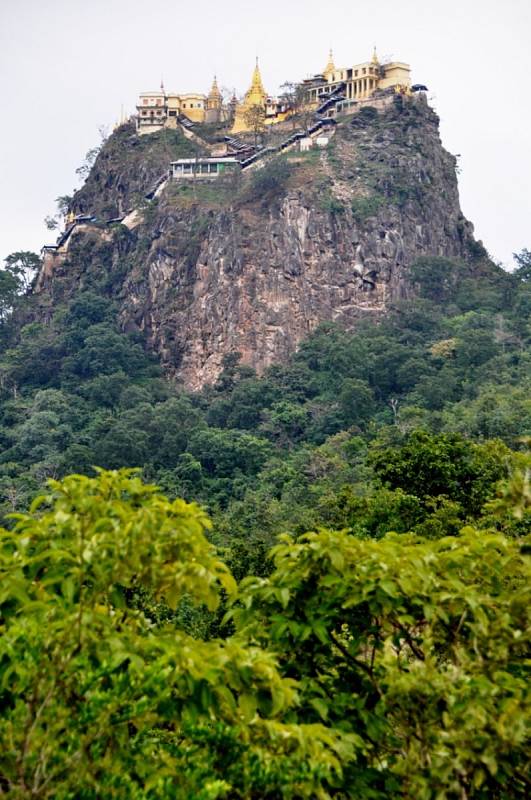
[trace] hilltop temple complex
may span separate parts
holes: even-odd
[[[288,98],[269,95],[264,87],[257,59],[252,77],[251,84],[240,103],[235,96],[225,102],[215,77],[209,94],[192,93],[184,94],[166,92],[162,82],[159,91],[141,93],[137,106],[137,130],[139,134],[147,134],[165,127],[176,127],[179,121],[203,124],[225,124],[230,127],[232,133],[241,133],[252,129],[254,116],[259,115],[263,124],[268,125],[283,121],[296,111],[290,104]],[[334,110],[347,110],[349,106],[385,90],[392,89],[407,93],[410,88],[410,66],[402,62],[380,63],[375,50],[369,61],[346,67],[336,68],[332,52],[323,71],[300,82],[297,86],[310,109],[326,108],[327,100],[341,92],[342,104],[332,103]]]
[[[158,176],[152,176],[152,183],[143,187],[143,202],[158,198],[170,182],[209,181],[262,168],[268,160],[292,151],[306,154],[309,150],[327,148],[344,113],[355,116],[371,106],[371,115],[383,113],[391,104],[401,108],[404,104],[425,103],[427,87],[421,84],[411,85],[409,64],[392,61],[380,64],[375,50],[370,60],[350,67],[336,68],[332,52],[323,71],[296,84],[284,84],[285,92],[280,98],[269,95],[264,86],[257,60],[248,90],[239,102],[235,95],[225,100],[215,77],[208,94],[167,92],[162,82],[159,91],[141,93],[137,107],[136,126],[139,136],[166,128],[175,128],[198,147],[189,149],[188,156],[169,162]],[[46,245],[43,249],[42,281],[67,258],[71,242],[81,232],[95,232],[106,241],[111,234],[107,228],[118,223],[131,230],[140,225],[144,217],[142,207],[119,200],[117,215],[102,219],[83,207],[69,208],[65,220],[65,228],[54,245]],[[279,125],[274,135],[263,137],[264,126]],[[201,125],[214,125],[214,131],[201,130]],[[250,131],[255,137],[237,135]],[[291,117],[289,125],[280,124]]]

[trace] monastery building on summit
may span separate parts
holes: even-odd
[[[165,127],[175,128],[178,119],[183,116],[193,123],[219,123],[228,120],[228,109],[224,107],[221,94],[218,85],[215,77],[209,95],[196,93],[180,94],[166,91],[162,82],[159,91],[141,93],[137,105],[137,130],[139,134],[150,133]]]

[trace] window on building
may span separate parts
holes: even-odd
[[[216,163],[212,163],[208,165],[210,169],[210,173],[212,173],[216,174],[218,171],[218,164]]]
[[[183,165],[183,170],[184,174],[191,174],[192,172],[192,165],[190,164],[187,164]]]
[[[362,68],[364,69],[362,71],[363,75],[365,75],[367,71],[366,68]]]
[[[148,99],[143,99],[143,105],[147,105],[148,103]]]

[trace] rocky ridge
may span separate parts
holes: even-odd
[[[39,284],[42,297],[52,301],[81,287],[95,286],[118,299],[122,327],[143,331],[168,372],[180,378],[188,388],[196,389],[218,378],[225,354],[240,352],[243,362],[260,372],[274,362],[284,361],[316,326],[329,319],[351,329],[360,318],[378,316],[414,291],[408,278],[409,267],[421,256],[442,256],[463,261],[463,269],[471,269],[486,257],[459,205],[455,158],[442,148],[438,130],[438,118],[422,96],[410,98],[398,96],[382,111],[369,107],[355,115],[340,117],[329,145],[322,150],[276,156],[260,168],[243,175],[213,183],[171,184],[143,210],[143,222],[131,232],[118,224],[109,242],[95,230],[76,235],[67,257]],[[121,151],[113,137],[99,156],[85,185],[74,200],[75,208],[86,213],[114,215],[124,211],[141,191],[146,191],[168,156],[168,141],[148,140]],[[171,149],[182,154],[192,146],[172,133]],[[137,157],[138,146],[150,156]]]

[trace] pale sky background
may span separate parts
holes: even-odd
[[[2,94],[0,141],[0,260],[15,249],[39,250],[44,243],[53,243],[56,234],[45,229],[42,218],[54,212],[54,198],[79,186],[74,170],[82,163],[85,153],[99,142],[99,126],[113,127],[122,106],[133,113],[138,92],[157,88],[163,75],[167,90],[208,92],[214,72],[220,84],[242,93],[248,88],[255,58],[258,54],[266,90],[274,94],[285,80],[296,80],[323,69],[331,46],[338,68],[368,60],[375,43],[381,58],[388,56],[411,64],[413,81],[425,83],[440,118],[444,147],[461,157],[460,193],[463,212],[475,225],[476,233],[494,258],[511,267],[512,252],[531,247],[531,0],[328,0],[268,0],[262,3],[237,0],[0,0],[0,82]]]

